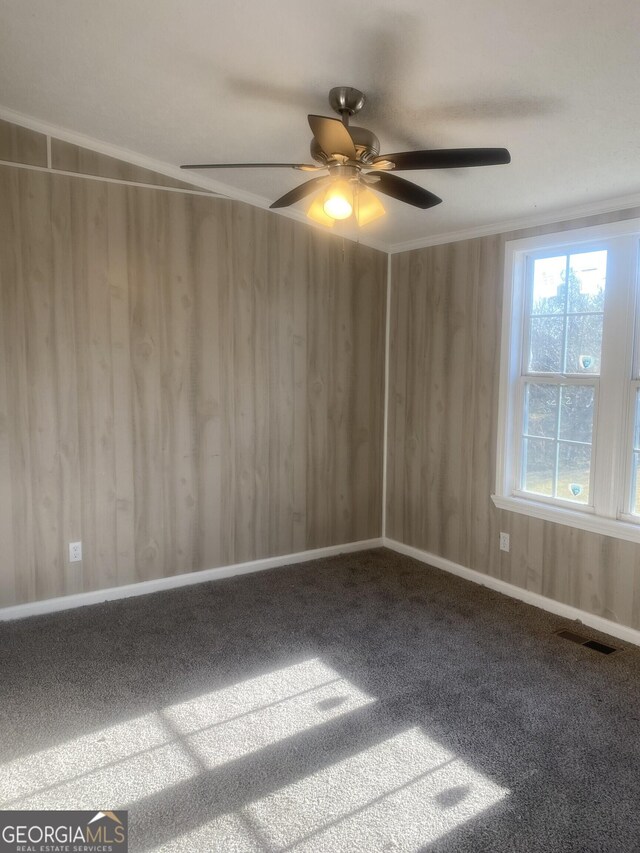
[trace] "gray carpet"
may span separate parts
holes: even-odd
[[[363,851],[563,851],[639,851],[640,845],[640,650],[612,641],[624,650],[608,657],[559,638],[552,632],[575,625],[385,550],[376,550],[8,624],[0,625],[0,808],[128,808],[132,851]]]

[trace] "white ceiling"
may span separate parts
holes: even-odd
[[[636,0],[405,0],[364,3],[298,0],[125,0],[0,0],[0,102],[7,108],[171,164],[207,161],[308,161],[309,130],[306,113],[332,114],[325,98],[330,87],[342,84],[362,87],[370,100],[356,122],[373,130],[380,138],[383,153],[425,147],[506,146],[512,153],[512,165],[464,170],[403,173],[445,199],[441,206],[425,212],[385,198],[388,215],[367,228],[362,238],[388,246],[628,196],[640,192],[640,106],[638,101],[640,5]],[[289,170],[217,172],[216,181],[271,202],[306,177]]]

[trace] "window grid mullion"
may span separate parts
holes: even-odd
[[[585,311],[579,312],[568,311],[564,313],[566,313],[569,318],[584,316],[598,316],[603,313],[600,311]],[[549,314],[537,314],[532,312],[528,316],[532,319],[536,319],[554,317],[561,317],[565,315],[563,313]]]

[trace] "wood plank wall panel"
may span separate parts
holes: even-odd
[[[5,167],[0,169],[0,508],[0,606],[79,592],[381,535],[381,505],[386,255],[239,203]],[[83,563],[68,563],[68,541],[83,541]]]
[[[387,536],[540,594],[618,622],[640,629],[640,545],[496,509],[490,498],[495,486],[498,397],[504,245],[507,240],[639,216],[640,210],[632,210],[407,252],[392,257],[392,274],[388,453]],[[511,552],[499,551],[498,531],[511,533]]]
[[[0,160],[42,167],[47,167],[47,139],[46,135],[0,119]]]
[[[60,342],[56,354],[56,416],[59,426],[58,456],[59,460],[60,520],[60,538],[59,547],[63,555],[62,566],[61,589],[78,588],[81,584],[81,564],[69,563],[64,554],[65,546],[64,535],[69,531],[71,541],[77,541],[82,527],[81,495],[76,486],[80,478],[80,434],[77,414],[79,402],[78,366],[75,351],[66,342],[75,341],[77,316],[74,288],[69,285],[73,280],[73,256],[70,237],[72,225],[72,210],[70,194],[61,182],[53,182],[51,186],[51,223],[53,258],[53,300],[55,324],[55,340]]]
[[[90,176],[102,177],[131,182],[186,189],[193,189],[192,185],[187,181],[183,182],[127,162],[56,138],[51,138],[51,167],[56,170],[72,172]],[[46,137],[45,140],[45,163],[37,165],[46,165]],[[2,136],[0,132],[0,146],[2,141]]]
[[[136,565],[134,454],[134,447],[132,439],[133,421],[133,378],[131,366],[132,337],[130,318],[131,309],[130,270],[127,260],[127,247],[129,224],[127,213],[127,193],[117,186],[107,185],[107,230],[109,237],[107,252],[107,279],[109,294],[109,317],[114,445],[118,450],[115,456],[115,479],[117,486],[115,508],[117,585],[125,584],[131,577],[131,568]],[[69,181],[55,180],[54,185],[72,186]],[[72,243],[71,236],[67,242]]]
[[[0,373],[0,463],[2,474],[0,478],[0,532],[6,568],[0,575],[0,595],[4,601],[25,600],[36,593],[32,586],[33,562],[29,541],[22,537],[31,520],[26,516],[30,509],[28,446],[19,427],[21,421],[25,423],[25,394],[18,396],[16,390],[26,379],[24,372],[24,335],[16,332],[16,324],[23,314],[22,303],[23,291],[18,288],[18,282],[21,277],[21,238],[17,213],[19,206],[17,180],[2,182],[2,193],[9,203],[0,204],[0,254],[2,258],[0,269],[0,284],[2,300],[0,307],[0,321],[4,345],[2,353],[3,363]],[[13,568],[19,563],[24,568],[19,575]]]

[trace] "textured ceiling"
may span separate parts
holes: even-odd
[[[385,198],[388,215],[367,228],[365,236],[386,246],[640,193],[640,110],[638,100],[640,5],[634,0],[398,0],[392,3],[313,3],[303,0],[213,2],[209,0],[55,0],[0,0],[0,104],[21,113],[173,164],[204,161],[307,160],[310,137],[306,113],[331,113],[325,97],[332,86],[342,84],[361,87],[370,99],[356,122],[379,135],[383,152],[429,147],[507,146],[513,155],[511,166],[404,174],[444,198],[443,205],[423,212]],[[235,172],[216,173],[216,181],[271,201],[305,178],[302,174],[282,170]]]

